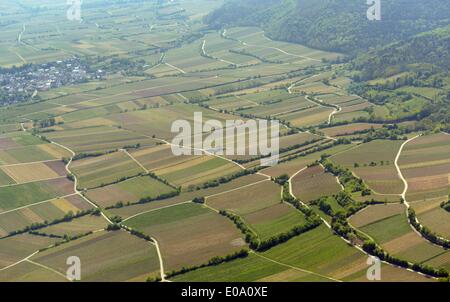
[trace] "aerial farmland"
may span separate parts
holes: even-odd
[[[450,143],[448,111],[439,102],[448,102],[450,79],[446,70],[426,78],[432,71],[420,72],[420,81],[399,81],[417,71],[392,70],[366,81],[356,76],[359,59],[339,48],[323,48],[286,37],[275,38],[267,24],[231,22],[218,25],[210,20],[227,0],[127,1],[93,0],[81,7],[81,20],[68,20],[66,1],[4,1],[0,9],[0,282],[375,282],[448,282],[450,270]],[[368,279],[368,258],[379,260],[382,279]],[[81,276],[69,277],[67,260],[74,256],[81,261]],[[233,125],[240,124],[249,128],[235,135]],[[205,125],[198,126],[197,116],[201,116]]]

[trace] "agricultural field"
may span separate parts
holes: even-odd
[[[126,204],[129,202],[132,203],[138,202],[142,198],[149,198],[153,199],[165,194],[167,194],[175,191],[175,189],[149,176],[138,176],[118,183],[90,190],[86,194],[87,197],[98,205],[104,207],[112,206],[119,202]]]
[[[166,269],[169,271],[179,269],[184,266],[204,263],[214,256],[226,255],[243,247],[245,243],[241,237],[240,232],[234,228],[232,223],[225,218],[207,208],[194,204],[184,204],[140,215],[126,222],[127,226],[153,236],[160,244]]]
[[[77,195],[72,195],[62,198],[58,198],[19,209],[15,209],[0,213],[0,236],[3,237],[14,231],[19,231],[30,225],[38,223],[51,222],[57,219],[61,219],[66,215],[70,213],[76,214],[77,212],[92,209],[92,205],[91,205],[83,199]]]
[[[205,183],[211,180],[217,179],[223,176],[227,176],[240,171],[240,168],[235,165],[235,164],[224,159],[213,156],[206,155],[196,157],[191,160],[187,161],[168,167],[155,170],[154,173],[163,178],[176,185],[185,188],[196,185]]]
[[[427,264],[437,258],[443,259],[448,258],[448,252],[442,248],[430,243],[413,231],[407,220],[405,212],[405,206],[389,205],[378,205],[360,212],[350,219],[350,220],[359,230],[369,235],[387,251],[393,255],[405,260],[413,262]],[[442,260],[437,267],[448,268],[450,263]]]
[[[356,133],[365,131],[373,129],[381,128],[383,126],[379,124],[361,123],[355,123],[353,124],[332,127],[323,129],[321,131],[328,136],[334,137],[345,136],[351,135]]]
[[[370,72],[353,69],[358,55],[323,50],[281,40],[299,41],[295,36],[278,38],[273,29],[239,25],[265,23],[266,16],[259,21],[211,23],[211,14],[227,0],[119,1],[93,0],[82,7],[82,22],[67,21],[67,4],[48,0],[5,0],[0,7],[0,282],[67,281],[67,257],[78,256],[82,264],[81,282],[133,282],[156,281],[187,282],[366,282],[369,240],[395,257],[420,265],[404,269],[389,259],[381,264],[382,282],[436,281],[450,272],[450,252],[442,246],[450,239],[450,213],[444,208],[450,193],[450,140],[445,109],[440,101],[448,95],[450,82],[441,79],[432,63],[424,73],[421,65],[405,63],[404,69],[417,68],[417,73],[393,66],[386,76],[367,80]],[[433,243],[414,229],[407,217],[407,208],[415,212],[418,222],[442,242]],[[275,23],[297,26],[279,14]],[[235,130],[230,122],[246,122],[246,129]],[[279,121],[279,133],[273,125],[260,126],[267,121]],[[175,151],[182,133],[183,155]],[[270,147],[279,149],[270,154],[260,154]],[[264,161],[278,154],[278,161]],[[335,169],[325,169],[328,160]],[[230,20],[241,14],[230,12]],[[269,16],[273,9],[262,9]]]
[[[263,182],[265,183],[256,184],[242,189],[208,198],[206,202],[209,206],[215,209],[228,211],[242,218],[258,236],[260,240],[264,241],[278,234],[289,231],[295,226],[299,226],[305,224],[305,218],[303,214],[288,205],[284,203],[280,203],[281,188],[276,184]]]
[[[172,278],[171,280],[175,282],[180,282],[197,281],[199,282],[207,280],[217,282],[278,282],[334,282],[325,277],[307,272],[299,268],[294,268],[273,262],[258,255],[251,254],[247,257],[214,267],[204,268]]]
[[[159,274],[159,262],[155,246],[141,239],[131,236],[123,231],[117,231],[115,232],[100,232],[84,237],[78,241],[74,241],[48,250],[38,254],[31,258],[32,261],[50,268],[64,274],[66,270],[66,259],[70,256],[76,254],[84,264],[83,274],[85,279],[91,281],[107,280],[108,281],[144,281],[150,276],[154,276]]]
[[[129,219],[141,213],[145,213],[178,204],[191,202],[195,197],[211,197],[235,190],[247,186],[260,182],[267,181],[266,177],[256,174],[250,175],[238,178],[230,182],[214,187],[199,189],[196,188],[192,191],[184,191],[178,196],[148,203],[140,204],[119,208],[109,209],[108,212],[112,215],[121,217],[125,219]]]
[[[82,159],[73,162],[70,168],[79,180],[78,187],[83,188],[94,188],[103,186],[120,181],[122,178],[133,177],[146,172],[124,152],[120,151],[96,157],[89,157]]]
[[[441,222],[450,220],[450,213],[440,207],[441,203],[447,201],[450,193],[450,160],[448,156],[450,149],[450,136],[442,133],[418,137],[408,143],[405,147],[399,160],[400,168],[408,184],[408,189],[406,193],[406,198],[416,212],[418,218],[421,223],[446,238],[450,238],[450,230],[449,225]]]
[[[48,143],[43,140],[25,132],[13,132],[11,133],[0,135],[0,166],[13,165],[42,161],[49,161],[70,156],[70,153],[66,150],[56,145]]]
[[[59,178],[66,177],[67,172],[65,169],[65,163],[59,160],[60,161],[50,161],[17,165],[7,165],[1,168],[3,173],[2,174],[7,176],[11,179],[18,184],[25,183],[42,180]]]
[[[399,177],[395,164],[395,159],[398,152],[403,141],[379,140],[364,144],[332,157],[332,161],[347,168],[352,170],[357,176],[361,177],[370,188],[379,194],[401,194],[404,187],[403,183]]]
[[[2,187],[0,191],[0,209],[2,212],[29,205],[58,198],[69,196],[74,194],[72,182],[66,178],[42,181],[41,181]]]
[[[67,146],[77,153],[103,152],[115,150],[129,146],[139,144],[142,146],[151,146],[155,144],[154,140],[119,128],[103,126],[86,126],[79,129],[70,129],[63,131],[58,131],[50,133],[46,138],[53,140],[58,143]]]
[[[333,195],[337,194],[338,192],[342,190],[341,186],[335,176],[329,173],[326,173],[320,165],[316,165],[308,168],[296,175],[291,181],[294,195],[299,199],[305,202],[313,201],[321,197]],[[316,189],[320,187],[320,190]]]
[[[78,218],[76,218],[69,222],[65,222],[46,227],[41,229],[40,233],[49,235],[50,236],[59,236],[63,237],[66,236],[71,237],[80,236],[92,232],[103,230],[107,225],[106,221],[101,217],[93,215],[88,215]]]

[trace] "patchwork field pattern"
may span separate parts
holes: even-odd
[[[403,86],[391,90],[395,94],[410,93],[411,99],[399,104],[376,104],[352,93],[355,76],[344,69],[345,55],[272,39],[259,27],[227,27],[215,30],[205,24],[204,16],[221,5],[223,1],[196,0],[170,1],[102,1],[83,6],[83,22],[66,22],[66,4],[48,0],[39,1],[39,7],[28,1],[9,1],[1,5],[0,70],[20,73],[20,67],[28,64],[50,74],[52,66],[67,75],[79,72],[65,61],[75,57],[90,76],[64,85],[58,84],[65,74],[26,95],[26,102],[19,101],[0,107],[0,281],[66,281],[67,257],[79,256],[82,266],[82,281],[205,281],[310,282],[367,281],[367,255],[361,251],[363,240],[369,238],[390,254],[410,262],[450,271],[450,252],[418,235],[408,223],[405,206],[410,205],[421,224],[445,238],[450,238],[449,214],[440,203],[448,201],[450,166],[450,135],[438,131],[416,132],[428,127],[428,122],[419,125],[408,113],[423,114],[422,107],[450,87],[446,82],[440,88]],[[246,154],[211,154],[215,151],[195,144],[196,153],[174,156],[174,139],[182,130],[172,126],[174,121],[187,121],[192,144],[195,136],[209,138],[213,129],[194,126],[195,113],[201,113],[203,121],[216,120],[222,124],[213,130],[225,130],[227,121],[276,120],[280,121],[279,162],[270,168],[261,166],[261,156],[248,153],[251,146],[245,146]],[[345,189],[334,174],[326,173],[318,161],[325,158],[352,173],[370,188],[371,195],[354,192],[350,206],[339,204],[332,196]],[[381,281],[437,281],[430,277],[383,262]],[[334,218],[311,201],[327,196]],[[241,138],[247,142],[256,131],[232,136],[236,146]],[[263,251],[253,248],[253,237],[271,246]],[[372,83],[385,85],[405,74],[401,73]],[[247,255],[230,261],[229,256],[247,250]],[[351,229],[347,241],[342,240],[342,232]],[[224,132],[223,141],[231,138]]]
[[[450,160],[448,156],[450,153],[450,136],[442,133],[416,138],[406,145],[399,162],[402,172],[408,183],[408,189],[406,198],[416,212],[417,217],[422,224],[428,227],[442,236],[450,239],[450,228],[448,224],[442,222],[450,220],[450,213],[440,207],[441,203],[447,201],[450,191]]]
[[[189,264],[201,264],[218,255],[225,255],[242,248],[245,244],[238,230],[234,228],[232,223],[225,218],[214,212],[199,205],[191,204],[184,204],[140,215],[126,222],[126,225],[132,228],[154,236],[160,243],[165,265],[168,271],[178,269]]]
[[[378,140],[361,145],[348,151],[332,157],[332,160],[338,164],[350,169],[358,176],[362,178],[369,187],[377,193],[386,194],[398,194],[402,193],[404,185],[398,175],[397,170],[394,164],[396,156],[400,148],[402,141]]]
[[[323,168],[319,165],[308,168],[302,172],[296,175],[292,180],[293,193],[296,197],[305,202],[313,201],[321,197],[334,195],[342,190],[341,186],[336,178],[331,174],[325,172]]]

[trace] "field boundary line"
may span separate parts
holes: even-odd
[[[315,75],[308,77],[305,78],[298,81],[294,81],[287,89],[287,90],[289,94],[293,94],[292,90],[296,85],[308,80],[319,76],[321,74],[315,74]]]
[[[52,268],[47,266],[33,261],[29,259],[26,259],[25,261],[37,266],[38,266],[54,273],[55,273],[60,276],[67,280],[67,276],[66,276],[58,271]]]
[[[154,243],[155,247],[156,248],[159,260],[160,268],[160,272],[161,282],[165,282],[166,281],[165,277],[164,266],[163,260],[158,241],[153,237],[151,237],[151,239]]]
[[[0,186],[0,188],[11,187],[15,186],[28,184],[37,182],[53,180],[65,178],[68,176],[60,176],[52,178],[49,178],[37,180],[20,183],[11,175],[10,175],[5,171],[3,171],[17,183],[13,184],[5,185]]]
[[[228,190],[223,192],[217,193],[211,195],[205,196],[206,199],[218,196],[229,193],[236,191],[252,186],[265,182],[271,180],[269,179],[265,179],[263,180],[262,180],[249,184],[239,187]]]
[[[181,93],[177,93],[177,95],[181,97],[183,99],[188,102],[190,102],[190,100],[185,96]]]
[[[184,74],[188,73],[187,72],[183,70],[182,69],[175,66],[167,62],[165,62],[163,63],[173,69],[175,69],[179,71]]]
[[[336,279],[332,277],[324,275],[307,270],[294,266],[284,263],[278,261],[267,257],[255,252],[251,251],[249,252],[257,256],[266,260],[282,266],[290,268],[296,270],[306,273],[314,275],[331,280],[337,282],[343,282],[342,280]]]
[[[50,143],[60,147],[66,150],[72,154],[71,158],[70,159],[65,166],[66,171],[71,175],[73,175],[74,181],[74,192],[84,200],[90,204],[96,209],[99,209],[101,215],[108,223],[113,224],[113,223],[97,205],[85,197],[77,188],[78,180],[77,176],[73,173],[71,171],[69,168],[70,165],[73,161],[73,159],[76,154],[73,150],[65,146],[53,141],[49,140]],[[21,126],[24,132],[27,132],[27,129],[24,128],[23,123],[21,123]],[[37,134],[38,137],[42,139],[42,136],[41,136]]]
[[[365,255],[370,257],[374,257],[368,253],[361,248],[345,238],[339,235],[333,230],[331,226],[323,217],[319,216],[320,218],[324,223],[330,230],[332,234],[337,236],[346,243],[350,246],[351,246],[358,250]],[[423,276],[434,279],[438,279],[437,278],[415,271],[411,269],[398,266],[383,260],[381,262],[386,264],[400,269],[404,269],[411,272],[416,273]],[[288,180],[289,186],[289,193],[291,193],[292,187],[292,181],[291,183],[292,178],[303,170],[307,168],[307,166],[296,173]],[[310,209],[310,207],[300,200],[295,197],[295,196],[291,194],[291,196],[297,200],[303,205]],[[355,228],[356,231],[359,231],[359,229]],[[348,219],[345,220],[348,222]]]
[[[277,47],[271,46],[263,46],[259,45],[251,44],[239,39],[234,39],[236,40],[245,46],[250,46],[276,50],[286,55],[301,58],[308,60],[311,60],[321,62],[321,60],[316,59],[309,57],[290,53],[281,49]],[[260,32],[254,33],[250,35],[244,36],[244,38],[247,37],[254,35],[260,34],[262,33],[264,38],[271,42],[275,42],[266,36],[264,30]],[[223,34],[226,38],[226,30]]]
[[[144,170],[144,172],[148,174],[150,171],[144,166],[133,156],[125,149],[120,149],[120,151],[122,151],[124,153],[131,159],[140,167]]]
[[[404,189],[401,195],[401,196],[406,207],[406,215],[407,221],[412,230],[418,235],[429,243],[436,246],[440,248],[444,248],[445,249],[443,246],[436,244],[432,242],[422,235],[411,223],[409,217],[409,210],[411,207],[410,203],[407,201],[406,196],[409,186],[407,181],[403,175],[403,174],[399,165],[398,162],[401,156],[401,154],[405,146],[410,142],[422,136],[423,136],[423,134],[419,134],[419,135],[409,139],[402,144],[398,152],[395,160],[395,164],[398,174],[399,178],[400,177],[404,184]],[[420,222],[417,217],[415,217],[415,221],[419,226],[423,227],[423,226]],[[435,236],[439,238],[439,239],[448,240],[438,235]]]
[[[333,111],[329,114],[328,121],[328,125],[331,125],[332,119],[333,116],[338,113],[342,111],[342,107],[341,107],[338,105],[334,104],[330,104],[326,103],[322,100],[318,99],[319,100],[315,101],[309,98],[311,96],[307,95],[304,98],[310,102],[315,104],[321,107],[329,109],[333,108]],[[330,106],[323,105],[326,104]],[[337,139],[333,138],[331,138],[335,140]]]
[[[1,165],[0,168],[9,167],[19,166],[24,165],[28,165],[42,163],[53,162],[57,161],[61,161],[61,159],[54,159],[50,160],[38,161],[22,163],[11,164]],[[2,149],[5,150],[10,150],[8,149]],[[25,131],[27,130],[22,130]]]
[[[189,203],[193,202],[191,201],[193,200],[188,200],[181,202],[170,205],[165,206],[141,212],[133,215],[121,221],[125,222],[141,215],[168,208]],[[205,196],[205,200],[209,198],[218,196],[238,190],[251,186],[264,182],[268,181],[270,179],[266,179],[257,182],[245,185],[244,186],[232,189],[222,192],[210,195]],[[205,203],[204,205],[209,208],[215,212],[219,212],[219,211],[209,206]]]
[[[73,193],[68,195],[57,197],[43,201],[38,202],[27,205],[13,209],[2,212],[0,212],[0,216],[5,214],[20,210],[34,206],[54,201],[60,199],[62,199],[76,195],[77,195],[77,193]]]
[[[39,251],[40,250],[36,251],[30,255],[25,258],[22,259],[3,268],[0,268],[0,271],[4,271],[17,265],[28,260],[30,258],[39,253]]]
[[[122,223],[137,217],[142,215],[160,210],[169,208],[193,202],[190,200],[186,200],[188,201],[185,201],[169,205],[157,208],[151,209],[146,211],[140,212],[124,219],[120,222]]]
[[[214,55],[209,55],[206,51],[206,39],[204,39],[202,46],[202,54],[207,57],[209,58],[213,58],[214,59],[230,65],[239,66],[241,65],[233,62],[222,59],[218,57],[212,56]]]
[[[139,89],[135,90],[127,90],[127,91],[110,95],[99,96],[91,99],[83,100],[78,102],[72,103],[69,105],[61,105],[57,107],[72,106],[88,102],[96,101],[109,98],[126,95],[130,95],[131,96],[139,92],[174,86],[176,86],[176,83],[171,83],[169,84],[161,85],[152,87]],[[106,104],[102,104],[93,106],[86,108],[82,108],[69,112],[63,113],[59,116],[62,116],[66,114],[94,108],[98,108],[115,104],[123,102],[123,100],[118,101],[114,101]],[[216,78],[212,76],[207,78],[194,79],[187,82],[187,83],[191,84],[189,83],[205,82],[205,80]],[[24,118],[29,115],[37,113],[44,112],[48,111],[50,109],[46,109],[42,110],[36,111],[29,113],[24,114],[16,117],[20,118]],[[210,87],[223,86],[234,82],[225,82],[227,83],[213,85]],[[135,97],[128,100],[128,101],[132,101],[142,99],[142,97]],[[164,93],[159,95],[166,95],[176,93],[174,92],[172,93]],[[193,91],[191,90],[187,90],[183,92],[189,91]],[[204,88],[209,88],[208,86]]]

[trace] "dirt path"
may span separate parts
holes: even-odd
[[[401,154],[405,146],[410,142],[414,140],[419,137],[421,136],[419,135],[418,135],[414,137],[410,139],[409,139],[403,143],[400,147],[396,156],[395,161],[394,163],[397,170],[398,176],[402,181],[404,184],[404,189],[402,193],[401,192],[401,197],[402,197],[407,208],[408,210],[410,207],[410,206],[406,199],[406,195],[408,188],[408,183],[406,179],[405,179],[401,170],[398,164]]]
[[[165,62],[164,64],[170,67],[171,68],[172,68],[182,73],[182,74],[186,74],[187,72],[183,70],[182,69],[175,66],[169,63]]]
[[[241,66],[238,64],[234,63],[230,61],[225,60],[208,54],[206,51],[206,40],[204,40],[201,48],[202,54],[203,56],[217,60],[230,65]]]
[[[187,149],[201,151],[207,155],[216,157],[222,159],[231,163],[237,166],[243,170],[247,170],[244,166],[230,159],[225,157],[211,152],[205,149],[192,147],[186,147],[173,144],[164,139],[156,138],[157,139],[166,144],[170,146],[174,146]],[[257,174],[266,177],[271,180],[271,176],[268,175],[260,172],[255,173]]]
[[[69,167],[73,161],[73,158],[76,154],[73,150],[65,146],[60,144],[53,141],[49,141],[50,143],[55,145],[68,151],[72,155],[65,167],[66,171],[69,175],[73,175],[74,181],[74,190],[75,194],[79,196],[84,200],[87,202],[96,209],[100,210],[101,215],[108,223],[113,224],[113,223],[104,213],[96,204],[92,202],[88,199],[77,189],[78,179],[76,175],[72,173]],[[23,131],[27,132],[27,130],[23,127],[23,123],[21,124]],[[42,139],[42,137],[38,135],[37,136]]]
[[[119,151],[123,152],[124,153],[130,158],[140,167],[148,174],[150,171],[144,166],[133,156],[125,149],[120,149]]]
[[[188,200],[170,205],[152,209],[135,214],[121,221],[125,222],[141,215],[149,213],[156,211],[173,207],[180,205],[187,204],[192,202],[192,200]],[[205,196],[205,199],[222,195],[228,193],[232,192],[248,187],[264,182],[268,181],[269,179],[259,181],[236,188],[232,189],[222,192],[210,195]],[[215,208],[214,211],[216,211]]]
[[[319,74],[317,74],[312,76],[311,76],[301,80],[293,82],[287,89],[289,94],[293,94],[292,89],[299,84],[304,82],[308,80],[319,76]]]
[[[290,53],[278,47],[266,46],[257,45],[248,43],[242,40],[227,37],[226,34],[227,30],[225,28],[222,33],[222,37],[232,39],[237,41],[243,45],[245,46],[249,46],[262,48],[275,50],[280,52],[286,55],[314,61],[321,62],[321,60],[312,58],[310,57]],[[263,31],[252,34],[254,35],[263,33],[264,38],[271,42],[276,42],[264,35],[264,31]]]
[[[333,112],[330,113],[328,119],[328,125],[331,125],[332,119],[334,115],[342,111],[342,107],[333,104],[333,105],[328,106],[324,105],[325,103],[321,100],[316,101],[312,99],[311,100],[309,95],[305,96],[305,98],[310,102],[324,108],[330,109],[333,108]]]
[[[402,193],[401,192],[401,196],[406,207],[406,214],[408,222],[408,223],[414,232],[421,237],[430,243],[438,247],[443,248],[443,247],[432,242],[426,238],[418,231],[416,229],[410,222],[409,217],[409,211],[408,211],[411,207],[410,203],[407,201],[406,196],[408,189],[408,183],[404,176],[398,163],[399,160],[402,152],[404,148],[407,144],[421,136],[423,135],[421,134],[409,139],[402,144],[399,150],[395,159],[395,166],[398,172],[398,175],[404,184],[404,189]],[[416,216],[416,223],[422,226],[420,222]],[[442,237],[436,236],[441,239],[445,240],[447,239]]]
[[[2,212],[0,212],[0,216],[6,214],[17,211],[23,209],[38,205],[54,201],[60,199],[62,199],[73,196],[77,195],[79,194],[74,193],[63,196],[57,197],[47,200],[38,202],[24,206],[16,208]]]
[[[35,255],[39,253],[39,251],[37,251],[33,253],[25,258],[22,259],[5,267],[0,269],[0,271],[4,271],[17,265],[21,263],[26,261]]]
[[[310,274],[324,278],[337,282],[343,282],[343,281],[327,276],[317,273],[294,266],[283,263],[272,259],[255,252],[251,251],[250,252],[258,257],[262,258],[266,260],[288,268],[296,270],[302,272]]]
[[[369,257],[373,256],[369,254],[360,247],[354,244],[345,238],[335,233],[331,226],[326,220],[321,217],[320,218],[325,225],[331,230],[331,232],[340,238],[346,243],[351,246],[355,248],[361,252]],[[303,202],[297,199],[292,193],[292,179],[297,175],[306,169],[308,167],[304,167],[298,171],[288,180],[289,186],[289,192],[293,198],[295,198],[302,204],[308,208],[311,208]],[[419,274],[419,275],[426,276],[431,278],[436,279],[436,278],[417,272],[411,269],[406,269],[403,267],[397,266],[385,261],[381,261],[381,262],[394,267],[407,270],[408,271]],[[355,228],[356,231],[360,232],[359,230]],[[371,238],[370,235],[369,238]]]
[[[33,261],[29,259],[26,260],[26,261],[32,264],[40,267],[44,269],[52,272],[62,277],[67,280],[72,281],[66,278],[68,277],[58,271],[52,268],[39,263]]]
[[[181,205],[191,203],[192,201],[190,200],[186,200],[188,201],[185,201],[162,207],[156,208],[138,213],[127,218],[122,220],[121,223],[125,222],[139,216],[156,211],[173,207]]]
[[[23,44],[22,40],[21,42],[22,38],[22,37],[26,30],[26,26],[27,25],[23,24],[22,29],[23,30],[19,33],[18,38],[17,40],[19,44]]]
[[[154,243],[155,247],[157,251],[160,267],[160,277],[162,282],[164,282],[166,281],[165,276],[164,265],[161,251],[160,250],[159,244],[157,240],[153,237],[151,237],[151,239]]]

